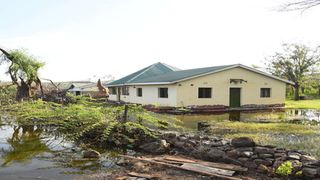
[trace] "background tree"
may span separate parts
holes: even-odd
[[[2,51],[1,61],[9,63],[8,71],[7,72],[10,76],[12,82],[17,88],[16,99],[19,100],[26,99],[30,98],[31,94],[32,87],[33,83],[36,87],[40,87],[42,94],[43,92],[40,78],[39,77],[39,69],[44,66],[44,63],[37,60],[34,56],[30,55],[24,50],[15,50],[7,51],[3,49],[0,48],[1,53]]]
[[[268,71],[274,75],[287,79],[294,82],[294,86],[295,92],[294,99],[299,101],[299,91],[302,83],[306,76],[317,71],[317,65],[319,64],[320,60],[319,47],[315,48],[316,49],[311,49],[304,45],[298,44],[284,44],[283,47],[284,48],[283,52],[278,52],[273,56],[268,59],[266,63]]]

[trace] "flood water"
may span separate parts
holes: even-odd
[[[63,135],[57,133],[53,127],[27,126],[18,126],[14,124],[14,118],[2,115],[0,121],[0,179],[12,180],[21,179],[88,179],[90,174],[101,171],[107,171],[116,168],[116,158],[109,152],[103,153],[101,159],[92,161],[83,159],[81,153],[82,149],[64,139]],[[280,112],[234,112],[218,114],[204,115],[179,115],[174,117],[180,120],[182,126],[197,132],[197,122],[207,122],[212,126],[212,130],[211,134],[228,138],[239,136],[248,136],[254,138],[259,144],[267,144],[294,149],[300,149],[320,157],[320,129],[319,125],[320,119],[320,110],[287,110]]]
[[[87,160],[82,158],[81,149],[76,146],[72,143],[64,140],[63,136],[55,134],[54,128],[47,127],[25,126],[18,126],[10,124],[7,124],[0,120],[0,179],[10,180],[25,179],[86,179],[90,176],[85,175],[102,170],[106,170],[113,167],[114,163],[114,159],[105,154],[100,160]]]
[[[267,145],[274,145],[287,148],[301,150],[311,153],[312,155],[320,157],[320,110],[315,110],[311,109],[307,110],[293,109],[288,109],[283,111],[251,112],[244,112],[236,111],[227,113],[198,115],[179,115],[174,116],[181,121],[181,126],[188,128],[197,132],[198,124],[200,122],[206,122],[210,125],[211,131],[205,133],[218,136],[226,138],[231,138],[243,136],[251,137],[260,144]]]
[[[288,110],[268,111],[245,112],[237,111],[227,112],[223,113],[211,114],[194,114],[180,115],[174,116],[183,122],[183,126],[189,128],[193,129],[197,129],[198,122],[208,122],[223,121],[225,120],[237,122],[265,123],[284,122],[289,123],[308,124],[312,124],[316,125],[320,124],[320,110],[312,109],[286,109]]]

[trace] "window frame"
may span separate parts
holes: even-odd
[[[158,98],[169,98],[169,92],[168,89],[169,91],[168,87],[159,87],[158,90]],[[166,93],[162,94],[165,95],[167,96],[160,96],[162,95],[161,90],[163,90],[166,89]]]
[[[211,99],[213,97],[212,88],[213,87],[198,87],[198,99]],[[202,92],[202,94],[201,93],[200,89],[204,90],[208,90],[209,88],[210,92],[210,97],[206,97],[207,93],[206,95],[207,92],[203,91],[205,92]],[[203,97],[201,96],[202,95],[203,95]]]
[[[111,87],[110,86],[109,91],[110,89],[109,94],[114,95],[118,94],[117,93],[117,88],[115,87]]]
[[[137,97],[142,97],[143,96],[143,92],[142,88],[136,88],[136,93]],[[140,93],[141,93],[141,94],[140,95]]]
[[[271,98],[271,88],[260,88],[260,98]],[[268,90],[267,93],[263,91]]]
[[[121,89],[121,94],[127,96],[129,96],[129,87],[127,86],[123,86]]]

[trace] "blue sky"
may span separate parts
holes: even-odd
[[[320,26],[317,22],[320,15],[320,8],[316,7],[302,14],[298,12],[279,12],[275,10],[285,1],[277,0],[247,0],[239,1],[235,0],[225,1],[199,0],[63,0],[16,0],[4,1],[0,0],[0,14],[2,18],[0,26],[0,46],[7,49],[25,48],[42,61],[46,62],[46,66],[41,72],[42,77],[58,81],[95,79],[110,74],[117,78],[159,61],[184,69],[200,67],[239,63],[247,65],[256,64],[261,65],[264,58],[271,55],[280,48],[282,43],[298,42],[313,46],[320,45]],[[0,79],[8,79],[2,74],[5,67],[1,66]]]

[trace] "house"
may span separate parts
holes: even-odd
[[[99,79],[97,83],[91,82],[84,84],[72,84],[70,88],[69,87],[68,92],[70,92],[75,95],[88,95],[94,98],[104,98],[108,96],[108,89],[104,87]]]
[[[226,65],[193,69],[185,70],[178,69],[163,63],[156,63],[108,84],[109,92],[109,100],[116,101],[121,101],[146,105],[152,105],[178,107],[216,105],[221,105],[231,107],[237,107],[255,105],[261,105],[276,106],[283,105],[285,101],[286,84],[293,84],[291,82],[269,74],[241,64]]]

